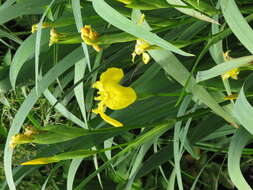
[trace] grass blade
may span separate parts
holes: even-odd
[[[74,159],[72,160],[70,165],[69,167],[67,181],[67,190],[71,190],[73,189],[73,185],[75,177],[77,170],[81,163],[83,159],[81,158],[77,159]]]
[[[220,3],[223,15],[230,28],[235,35],[248,51],[252,54],[253,54],[253,45],[252,47],[253,41],[253,31],[251,27],[244,18],[241,13],[236,4],[234,0],[221,0]]]
[[[242,174],[240,167],[240,160],[243,149],[252,138],[252,135],[247,132],[246,130],[242,129],[238,129],[234,136],[233,137],[231,143],[229,147],[228,158],[228,172],[231,179],[235,186],[240,190],[252,190],[252,189],[246,181]]]

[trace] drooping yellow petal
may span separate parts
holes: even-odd
[[[140,55],[146,51],[150,46],[150,44],[146,41],[142,39],[137,39],[135,47],[135,51],[134,52],[138,55]]]
[[[142,55],[142,59],[144,63],[145,64],[146,64],[150,61],[150,57],[148,53],[146,51],[149,49],[151,49],[151,45],[146,41],[142,39],[137,39],[134,51],[132,54],[132,62],[134,62],[136,55]]]
[[[115,127],[121,127],[124,125],[122,123],[110,117],[104,113],[102,112],[99,113],[99,114],[103,120],[112,125]]]
[[[151,59],[148,53],[144,52],[142,55],[142,59],[144,64],[145,64],[149,63],[150,59]]]
[[[109,91],[108,98],[103,101],[106,106],[111,109],[116,110],[122,109],[127,107],[131,104],[136,101],[137,96],[134,90],[130,87],[124,87],[118,84],[105,84],[104,88],[108,93]]]
[[[123,78],[124,74],[122,69],[113,67],[112,68],[108,68],[106,71],[101,74],[100,79],[100,80],[103,85],[106,83],[116,83],[114,84],[121,82],[119,81]]]
[[[60,161],[59,160],[55,158],[51,157],[42,157],[44,158],[40,158],[36,159],[21,163],[21,165],[35,165],[46,164],[56,162]]]

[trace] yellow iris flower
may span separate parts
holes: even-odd
[[[150,44],[144,40],[142,39],[137,39],[134,52],[132,54],[132,62],[134,62],[136,55],[142,55],[142,60],[144,64],[147,64],[150,60],[150,56],[146,51],[150,48]]]
[[[123,124],[117,120],[113,119],[104,113],[107,107],[113,110],[117,110],[122,109],[127,107],[131,104],[136,100],[137,96],[133,88],[129,87],[125,87],[119,84],[124,75],[123,70],[118,68],[110,68],[100,75],[100,80],[98,81],[93,84],[93,88],[99,89],[98,94],[100,96],[98,96],[94,98],[95,100],[100,101],[97,108],[92,110],[92,112],[100,115],[102,119],[106,121],[108,123],[116,127],[120,127],[124,125]]]
[[[236,80],[238,79],[238,77],[240,70],[239,68],[236,68],[232,69],[228,71],[223,74],[222,75],[222,79],[225,80],[231,77],[232,78]],[[226,51],[228,52],[225,52],[223,56],[225,61],[229,61],[229,60],[233,59],[233,58],[229,56],[229,52],[231,51]]]
[[[147,64],[150,60],[151,59],[149,54],[146,51],[150,49],[151,49],[151,45],[146,41],[143,39],[138,38],[136,41],[136,43],[134,51],[132,54],[132,61],[133,63],[137,54],[138,56],[142,55],[142,60],[144,64]],[[142,25],[144,21],[145,17],[145,16],[143,13],[137,23],[138,25]]]
[[[93,29],[92,29],[90,25],[85,25],[81,30],[81,37],[83,41],[87,44],[92,46],[98,53],[101,49],[97,43],[96,43],[99,36],[99,34]]]

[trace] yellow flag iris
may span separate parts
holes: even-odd
[[[132,62],[134,62],[136,55],[142,55],[142,60],[144,64],[147,64],[150,60],[151,59],[150,56],[146,51],[150,48],[150,44],[144,40],[142,39],[137,39],[134,51],[132,54]]]
[[[123,70],[118,68],[110,68],[105,71],[105,72],[101,74],[100,78],[101,79],[93,84],[93,88],[99,89],[98,90],[98,96],[94,98],[95,100],[100,101],[97,108],[92,110],[93,112],[94,113],[99,114],[103,120],[104,120],[108,123],[116,127],[120,127],[124,125],[123,124],[117,120],[113,119],[104,113],[107,107],[113,110],[117,110],[122,109],[127,107],[131,104],[136,100],[137,96],[133,88],[129,87],[125,87],[119,84],[124,75]]]
[[[151,59],[149,53],[148,55],[147,50],[151,49],[151,45],[146,41],[143,39],[138,38],[136,41],[136,43],[134,51],[132,54],[132,62],[134,62],[136,56],[138,55],[138,56],[142,55],[142,60],[144,64],[145,64],[149,63],[150,59]],[[145,16],[143,13],[137,23],[138,25],[142,25],[144,21],[145,17]]]

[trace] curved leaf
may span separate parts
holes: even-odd
[[[228,158],[228,172],[231,179],[235,186],[240,190],[252,190],[252,189],[243,176],[240,167],[240,160],[243,149],[252,138],[252,135],[247,132],[246,130],[242,129],[238,129],[234,136],[233,137],[231,143],[229,147]]]
[[[248,50],[252,55],[253,53],[253,45],[252,47],[253,41],[253,31],[251,27],[244,18],[241,13],[236,4],[234,0],[221,0],[220,3],[223,15],[230,28],[235,35],[239,40]]]

